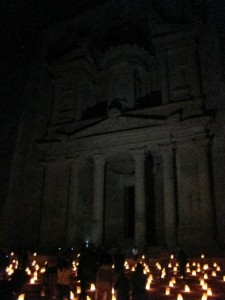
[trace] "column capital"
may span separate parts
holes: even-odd
[[[147,150],[145,146],[144,148],[132,149],[129,150],[130,154],[132,155],[135,160],[137,160],[144,159],[147,153]]]
[[[164,143],[159,145],[159,152],[160,150],[161,154],[164,154],[168,152],[169,151],[175,150],[177,148],[177,144],[175,143],[169,142],[171,143]]]
[[[104,165],[106,162],[106,155],[104,154],[95,154],[91,157],[93,157],[93,160],[96,165]]]

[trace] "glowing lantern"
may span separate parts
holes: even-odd
[[[114,270],[115,267],[113,263],[112,267]]]
[[[207,290],[208,286],[207,283],[204,283],[204,285],[202,287],[203,290]]]
[[[81,292],[81,287],[79,286],[77,286],[77,294],[80,294]]]
[[[135,271],[135,267],[133,266],[131,270],[134,271]]]
[[[172,268],[172,264],[170,262],[168,265],[168,268]]]
[[[171,280],[173,283],[174,285],[176,282],[176,281],[175,277],[172,277]]]
[[[192,272],[190,270],[190,267],[187,267],[186,272],[188,273]]]
[[[188,285],[185,285],[184,291],[186,292],[190,292],[190,289]]]
[[[217,266],[216,270],[219,271],[221,270],[220,266]]]
[[[87,300],[91,300],[91,299],[88,295],[86,296]],[[114,300],[113,296],[112,299],[113,300]],[[115,297],[115,296],[114,295],[114,297]]]
[[[210,288],[207,289],[207,294],[208,296],[212,296],[212,289]]]
[[[46,271],[44,267],[43,266],[40,270],[40,274],[41,272],[42,274],[46,272],[44,271]]]
[[[177,300],[183,300],[183,298],[181,294],[178,294],[177,296]]]
[[[18,296],[18,300],[24,300],[25,298],[25,294],[21,294]]]
[[[215,261],[213,264],[213,267],[217,267],[217,263]]]
[[[200,271],[201,273],[201,268],[199,266],[197,269],[198,274]]]
[[[153,280],[153,274],[149,274],[148,280],[151,281]]]
[[[30,283],[33,284],[35,283],[35,278],[33,276],[30,280]]]
[[[173,254],[169,257],[172,259],[174,259],[174,255]]]
[[[203,253],[201,256],[202,259],[206,257],[205,256]]]
[[[111,292],[113,296],[115,293],[114,287],[113,286]]]
[[[37,253],[33,253],[33,256],[37,256]]]
[[[201,278],[200,281],[200,285],[203,286],[204,284],[205,283],[203,278]]]
[[[71,290],[70,293],[70,300],[74,300],[74,294]]]
[[[206,273],[205,272],[203,277],[204,279],[208,279],[208,274]]]
[[[216,271],[212,271],[212,276],[215,277],[216,277]]]
[[[95,289],[95,284],[91,283],[90,291],[91,289],[91,291],[95,291],[96,287]]]
[[[196,262],[194,262],[193,261],[192,266],[196,266]]]
[[[225,281],[225,276],[223,276],[223,281]]]
[[[174,285],[172,281],[170,279],[169,286],[170,287],[174,287]]]
[[[177,266],[174,266],[173,271],[176,272],[177,272]]]
[[[196,270],[192,270],[192,275],[194,276],[198,275],[196,273]]]
[[[204,270],[207,270],[209,268],[208,264],[205,264],[203,267]]]
[[[117,300],[115,295],[112,295],[112,300]],[[91,300],[91,299],[90,298],[90,300]]]
[[[150,282],[148,281],[145,287],[146,290],[150,290]]]
[[[163,269],[161,274],[161,278],[165,278],[166,274],[166,273],[165,269]]]
[[[142,255],[142,260],[145,260],[145,255]]]
[[[208,298],[206,293],[205,292],[202,296],[201,300],[207,300],[207,298]]]
[[[165,293],[166,295],[170,295],[170,287],[166,287]]]

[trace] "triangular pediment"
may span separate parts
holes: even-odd
[[[72,133],[69,135],[71,139],[104,134],[110,134],[110,133],[126,131],[138,128],[151,127],[156,126],[160,126],[165,124],[165,118],[163,117],[152,117],[148,116],[130,115],[112,115],[104,119],[94,123],[90,124],[84,128],[79,128],[76,132]]]

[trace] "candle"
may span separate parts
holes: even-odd
[[[174,287],[174,285],[172,281],[170,279],[169,285],[170,287]]]
[[[207,298],[208,298],[206,293],[205,292],[202,296],[201,300],[207,300]]]
[[[170,295],[170,287],[166,287],[165,293],[166,295]]]
[[[207,294],[208,296],[212,296],[212,289],[210,288],[207,289]]]
[[[184,291],[186,292],[190,292],[190,289],[188,285],[185,285],[185,287]]]

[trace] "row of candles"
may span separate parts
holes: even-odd
[[[213,295],[212,288],[208,286],[207,280],[210,278],[216,277],[219,271],[221,271],[221,267],[215,262],[211,265],[208,263],[204,263],[204,259],[200,262],[196,262],[188,263],[186,267],[186,273],[191,276],[195,277],[199,276],[199,284],[201,287],[203,292],[200,300],[206,300]],[[41,278],[45,271],[45,266],[40,267],[35,258],[37,255],[37,253],[33,253],[33,260],[29,268],[26,269],[27,274],[30,276],[30,285],[34,284],[41,280]],[[176,284],[176,275],[179,274],[179,263],[175,260],[173,255],[171,255],[171,259],[168,265],[168,269],[172,276],[168,284],[165,289],[165,295],[168,296],[172,294],[172,291]],[[149,265],[145,261],[145,256],[143,255],[140,261],[144,267],[143,272],[148,276],[147,279],[146,290],[151,291],[151,284],[154,279],[153,276],[153,272],[151,272]],[[9,278],[18,266],[18,260],[14,258],[6,269],[6,274],[7,272]],[[190,287],[185,283],[183,290],[178,292],[177,296],[177,300],[183,300],[183,295],[181,294],[191,293]],[[156,270],[160,271],[160,275],[161,279],[165,278],[167,274],[165,269],[161,270],[161,266],[159,262],[155,263]],[[73,300],[77,299],[76,296],[80,293],[80,289],[79,284],[76,288],[76,292],[71,291],[69,300]],[[133,272],[135,269],[135,265],[130,265],[126,259],[124,266],[127,272]],[[72,268],[74,272],[74,276],[76,276],[77,268],[79,261],[79,253],[77,259],[72,262]],[[95,294],[95,285],[93,282],[90,287],[90,292]],[[17,300],[21,300],[25,299],[25,294],[20,294]],[[112,300],[116,299],[114,288],[112,290]],[[43,289],[40,296],[45,297],[45,291]],[[225,274],[222,279],[225,283]],[[11,256],[14,257],[14,253],[11,253]],[[201,255],[202,260],[205,256]],[[47,264],[47,261],[44,262]]]

